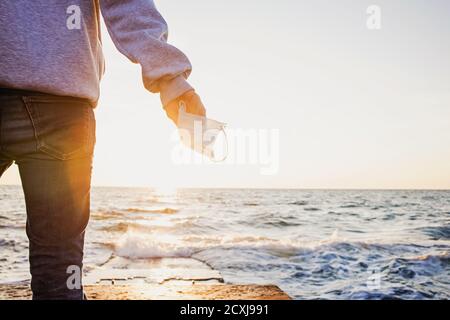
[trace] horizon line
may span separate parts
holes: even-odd
[[[180,187],[175,187],[172,189],[213,189],[222,190],[226,189],[231,190],[235,189],[238,190],[246,189],[259,190],[294,190],[317,191],[450,191],[450,188],[344,188],[314,187],[249,187],[213,187],[203,186],[199,187],[191,186],[184,186]],[[165,189],[165,187],[153,186],[137,186],[125,185],[121,186],[117,185],[92,185],[91,188],[125,188],[156,189]],[[22,184],[0,184],[0,186],[7,186],[22,187]]]

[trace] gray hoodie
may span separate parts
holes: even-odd
[[[104,63],[102,51],[100,29],[100,11],[103,17],[110,35],[118,50],[133,62],[141,65],[144,86],[151,92],[160,92],[163,104],[192,89],[186,80],[191,70],[191,65],[187,57],[178,49],[167,43],[168,32],[166,23],[157,10],[152,0],[43,0],[39,1],[27,0],[0,0],[0,87],[38,91],[58,95],[86,98],[95,106],[99,97],[99,82],[104,72]]]

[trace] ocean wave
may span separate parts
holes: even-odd
[[[434,240],[449,240],[450,238],[450,224],[448,225],[432,227],[427,227],[421,228],[418,230],[420,230]]]
[[[242,205],[247,206],[259,206],[259,204],[257,203],[247,202],[249,203],[245,203]]]
[[[204,229],[215,230],[213,226],[206,228],[203,226],[199,227],[195,220],[182,218],[167,221],[163,221],[156,219],[149,220],[144,217],[137,217],[134,219],[125,219],[119,222],[105,224],[97,228],[97,230],[114,233],[140,233],[144,235],[149,234],[175,234],[181,230],[190,229],[190,230],[199,229],[206,230]]]
[[[442,264],[450,266],[450,252],[446,251],[439,253],[422,255],[410,257],[403,258],[398,260],[404,263],[419,263]]]
[[[121,223],[117,223],[110,225],[100,227],[99,230],[105,231],[108,232],[125,232],[129,229],[130,225],[129,223],[119,222]]]
[[[151,239],[141,234],[135,233],[128,233],[114,245],[114,250],[117,255],[122,257],[138,259],[149,258],[178,257],[190,257],[193,253],[191,248],[177,245],[176,243],[166,242],[156,239]]]
[[[308,202],[303,200],[299,200],[301,201],[296,201],[288,203],[290,205],[304,206],[308,204]]]
[[[247,226],[261,228],[279,228],[300,226],[304,224],[298,217],[298,212],[282,213],[275,211],[260,213],[253,215],[252,219],[247,219],[238,222],[238,225],[242,225]]]
[[[0,229],[8,229],[21,230],[25,230],[26,225],[21,223],[17,223],[16,225],[6,224],[0,224]]]
[[[99,211],[91,212],[91,215],[92,219],[97,220],[110,220],[114,219],[121,218],[124,216],[124,213],[112,210],[109,210],[105,211]]]
[[[27,241],[20,241],[12,239],[0,239],[0,247],[7,248],[5,247],[13,248],[18,250],[26,247],[27,245]]]
[[[341,208],[357,208],[364,207],[364,204],[360,204],[350,203],[352,204],[347,204],[339,206]]]
[[[128,208],[124,211],[131,213],[146,213],[165,214],[173,214],[178,212],[180,210],[167,207],[168,208],[155,209],[151,209],[133,208]]]
[[[125,235],[114,244],[114,250],[117,255],[129,258],[150,258],[173,257],[189,257],[196,253],[206,250],[215,249],[229,249],[236,248],[244,250],[267,250],[275,254],[285,254],[288,252],[291,254],[298,252],[299,247],[294,245],[291,241],[281,241],[264,237],[254,236],[242,236],[238,235],[234,236],[212,237],[214,236],[187,236],[182,238],[178,238],[171,236],[156,236],[140,232],[132,231],[128,231]]]
[[[446,274],[450,271],[450,256],[448,252],[441,252],[441,253],[422,255],[424,256],[408,257],[397,257],[391,260],[380,269],[384,271],[384,280],[392,284],[401,283],[405,281],[412,281],[413,279],[426,277],[433,281],[439,281],[439,278]],[[413,292],[415,294],[423,288],[424,289],[429,286],[425,283],[420,282],[415,285]],[[435,295],[432,291],[427,293],[431,296],[426,296],[426,291],[423,291],[424,295],[422,298],[431,298]],[[406,296],[404,295],[399,295],[400,296]]]
[[[0,246],[5,247],[9,246],[13,246],[17,243],[15,242],[17,241],[11,240],[0,239]]]
[[[320,208],[312,207],[308,207],[303,209],[306,211],[320,211]]]
[[[202,236],[197,235],[181,236],[144,232],[138,229],[129,229],[114,246],[114,251],[120,256],[132,258],[183,257],[189,256],[207,250],[235,250],[257,255],[264,254],[275,256],[291,257],[295,261],[297,257],[301,260],[306,255],[319,257],[324,260],[332,260],[337,257],[344,260],[353,261],[359,257],[364,257],[368,262],[372,262],[382,257],[405,257],[411,261],[412,257],[418,261],[437,261],[448,263],[448,245],[443,245],[439,254],[419,255],[425,250],[436,250],[436,245],[424,246],[408,243],[388,243],[364,241],[350,241],[339,237],[337,230],[328,238],[317,241],[298,241],[250,235]]]
[[[168,207],[167,207],[165,208],[152,209],[132,208],[127,208],[123,210],[114,210],[96,211],[91,213],[92,219],[97,220],[111,220],[123,218],[127,216],[131,213],[131,214],[138,214],[136,213],[145,214],[149,213],[154,214],[164,214],[168,215],[177,213],[180,210]],[[133,218],[138,218],[134,215],[133,215]]]
[[[284,218],[280,218],[278,219],[273,219],[266,221],[263,223],[262,224],[266,226],[273,227],[282,228],[299,226],[303,224],[299,222],[293,222],[296,220],[292,219],[291,221],[286,221],[288,220]]]

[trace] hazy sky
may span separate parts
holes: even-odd
[[[227,122],[230,129],[253,130],[279,129],[279,144],[279,171],[274,175],[261,175],[262,164],[203,164],[180,165],[173,162],[171,155],[175,144],[171,139],[174,127],[165,117],[157,97],[145,91],[142,85],[139,66],[132,64],[115,49],[105,31],[103,37],[107,71],[102,83],[102,96],[97,111],[97,146],[95,155],[93,185],[104,185],[250,187],[355,188],[450,188],[450,2],[446,0],[333,1],[195,0],[186,1],[164,0],[156,3],[169,24],[169,41],[184,51],[195,66],[190,80],[204,100],[210,117]],[[381,7],[381,30],[368,30],[366,9],[371,3]],[[16,169],[10,168],[0,183],[19,183]]]

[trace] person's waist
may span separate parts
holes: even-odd
[[[64,96],[56,95],[38,91],[28,90],[13,88],[0,87],[0,95],[7,96],[38,96],[63,99],[73,100],[85,102],[90,103],[89,99],[85,98],[76,97],[68,96]]]
[[[0,87],[0,94],[5,95],[22,95],[26,96],[31,95],[49,95],[47,94],[42,92],[26,90],[18,89],[14,88],[10,88]]]

